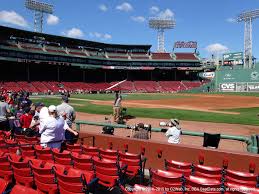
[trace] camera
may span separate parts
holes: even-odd
[[[140,124],[136,124],[131,126],[127,126],[127,129],[130,129],[135,131],[139,131],[139,128],[142,128],[150,132],[151,132],[152,127],[151,124],[147,124],[139,123]]]

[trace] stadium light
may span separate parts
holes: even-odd
[[[244,31],[244,54],[243,58],[244,62],[244,68],[252,68],[253,61],[252,54],[252,21],[257,18],[259,17],[259,9],[255,9],[257,10],[242,12],[244,13],[239,14],[237,18],[237,22],[244,22],[245,26]]]
[[[176,24],[176,21],[172,18],[150,18],[149,23],[149,27],[153,29],[157,30],[158,34],[157,36],[158,42],[158,46],[157,51],[160,52],[165,52],[164,34],[165,30],[170,29],[171,29],[175,28]]]
[[[43,19],[44,13],[52,14],[53,12],[53,5],[52,5],[45,3],[39,2],[35,0],[26,0],[25,2],[25,6],[26,8],[34,11],[34,31],[37,32],[41,32],[42,34],[43,26]]]

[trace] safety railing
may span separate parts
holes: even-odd
[[[247,151],[251,153],[258,153],[258,147],[257,142],[256,135],[253,135],[249,137],[244,136],[240,136],[230,135],[221,134],[221,139],[225,139],[230,140],[240,141],[245,143],[247,148]],[[98,122],[88,121],[77,120],[76,122],[75,120],[76,128],[79,132],[80,131],[81,125],[85,125],[104,126],[108,126],[116,128],[125,128],[125,129],[129,127],[128,125],[118,124],[102,122]],[[204,133],[200,132],[182,130],[182,135],[204,137]],[[152,132],[161,132],[164,130],[161,128],[152,127]]]

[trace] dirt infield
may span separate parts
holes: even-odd
[[[183,95],[187,95],[192,98],[175,98],[171,99],[151,100],[123,100],[123,106],[128,107],[156,108],[160,108],[173,109],[171,108],[186,110],[194,110],[198,111],[211,112],[229,114],[239,114],[238,112],[234,112],[222,111],[222,109],[246,108],[253,107],[259,107],[259,97],[247,96],[222,95],[191,94],[180,94]],[[95,104],[104,105],[110,105],[114,102],[110,101],[99,101],[92,100],[91,102]]]
[[[172,109],[173,108],[187,110],[192,110],[210,112],[215,112],[227,114],[240,114],[237,112],[222,111],[225,109],[257,107],[259,107],[259,97],[247,96],[220,95],[192,94],[179,94],[182,95],[187,95],[192,98],[178,98],[155,100],[131,100],[123,99],[123,106],[127,107],[160,108]],[[207,122],[181,121],[181,126],[183,130],[213,133],[218,133],[232,135],[236,135],[249,136],[253,134],[259,134],[259,126],[254,126],[234,124],[215,123]],[[237,151],[246,151],[246,145],[242,142],[227,140],[221,140],[219,149]],[[165,121],[161,119],[139,118],[134,118],[136,119],[129,120],[127,124],[136,124],[140,122],[150,124],[155,127],[159,127],[159,122]],[[202,146],[204,138],[187,136],[182,136],[181,143],[189,145]],[[108,115],[97,115],[82,113],[78,113],[78,119],[93,121],[104,121],[104,117]],[[152,133],[152,139],[165,142],[168,140],[163,133]],[[117,135],[125,137],[130,135],[130,131],[125,129],[117,129],[115,133]],[[95,131],[99,133],[101,132],[101,127],[89,126],[82,126],[82,130],[88,130]],[[90,103],[105,105],[112,105],[113,101],[88,100],[92,102]]]
[[[183,130],[203,132],[214,133],[222,133],[230,135],[238,135],[249,136],[253,134],[259,133],[259,126],[253,126],[233,124],[213,123],[201,122],[185,121],[181,121],[181,126]],[[219,149],[223,150],[240,151],[246,152],[246,145],[241,142],[229,140],[221,140],[220,144]],[[155,127],[159,127],[159,122],[165,121],[161,119],[139,118],[129,120],[127,124],[132,125],[141,122],[145,123],[150,124]],[[104,117],[108,115],[98,115],[83,113],[77,113],[77,119],[91,121],[95,121],[104,122]],[[202,146],[203,138],[199,137],[183,136],[181,138],[181,144],[200,146]],[[161,141],[166,143],[167,139],[163,133],[157,132],[152,134],[152,140],[156,140]],[[81,130],[90,130],[101,134],[101,127],[91,126],[85,125],[81,127]],[[130,130],[124,129],[115,129],[115,135],[126,137],[126,136],[130,135]]]

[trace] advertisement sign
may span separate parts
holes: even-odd
[[[243,52],[236,52],[234,53],[227,53],[223,54],[223,57],[224,61],[238,60],[242,60],[243,58]]]
[[[234,53],[229,53],[223,54],[224,65],[242,65],[243,63],[243,52],[236,52]]]
[[[248,91],[253,92],[259,92],[259,83],[247,83],[247,87]]]
[[[197,48],[197,42],[195,41],[187,41],[189,42],[183,41],[177,41],[176,43],[175,41],[174,48]]]
[[[220,90],[224,92],[225,91],[232,92],[236,91],[236,84],[234,83],[223,83],[221,84],[220,85]]]
[[[213,79],[215,76],[215,72],[204,72],[203,74],[202,72],[202,77],[208,79]]]

